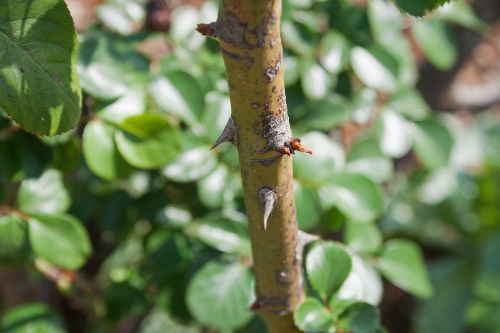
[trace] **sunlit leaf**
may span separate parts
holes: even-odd
[[[120,177],[126,175],[130,168],[120,154],[116,146],[114,138],[115,128],[110,125],[98,120],[95,120],[88,123],[84,129],[82,141],[83,153],[86,162],[91,171],[103,178],[109,180],[115,179]]]
[[[115,132],[115,138],[118,149],[125,160],[132,165],[139,168],[150,169],[156,168],[161,166],[172,160],[178,153],[180,149],[180,143],[176,131],[164,117],[157,114],[144,114],[126,118],[120,125],[120,130]]]
[[[224,329],[228,329],[240,327],[250,320],[253,314],[249,308],[253,298],[253,279],[249,269],[238,263],[227,264],[211,261],[199,270],[190,282],[187,292],[187,301],[188,307],[193,316],[201,323],[213,327]]]
[[[338,290],[349,274],[351,270],[351,257],[340,243],[330,242],[317,242],[307,254],[305,265],[308,278],[313,288],[324,300],[328,301],[334,293]]]
[[[0,3],[0,106],[7,114],[27,131],[41,135],[52,135],[65,132],[75,127],[80,115],[81,93],[75,67],[77,50],[77,39],[71,17],[63,0],[30,1],[5,0]]]
[[[217,161],[212,151],[209,150],[208,147],[199,147],[187,151],[181,154],[173,161],[166,166],[163,170],[163,175],[169,179],[180,182],[189,182],[197,180],[207,175],[216,167]]]
[[[368,178],[358,174],[347,172],[342,172],[336,174],[321,186],[320,191],[320,195],[321,201],[324,207],[336,206],[345,216],[352,220],[360,222],[366,222],[373,221],[376,217],[380,215],[383,209],[383,199],[380,190],[376,184]]]
[[[333,317],[328,311],[317,299],[312,298],[308,298],[298,306],[294,313],[294,320],[296,325],[302,330],[306,332],[325,332],[332,326],[333,322]]]
[[[380,49],[372,49],[370,50],[359,47],[353,47],[351,54],[351,63],[354,71],[364,84],[372,88],[386,92],[390,92],[395,90],[397,86],[398,66],[394,59],[387,53]]]
[[[59,267],[70,269],[78,269],[84,264],[91,252],[91,246],[89,237],[86,230],[77,219],[68,215],[48,215],[36,214],[29,218],[28,222],[29,226],[29,235],[30,243],[36,255]]]
[[[51,169],[44,172],[44,173],[39,179],[27,179],[22,182],[18,194],[18,204],[20,209],[27,213],[45,213],[49,214],[65,212],[69,207],[71,203],[71,199],[64,185],[61,171]]]
[[[429,297],[433,293],[425,265],[424,264],[421,252],[417,245],[411,241],[394,239],[387,242],[384,247],[378,261],[379,268],[383,275],[397,286],[417,296],[424,297]]]

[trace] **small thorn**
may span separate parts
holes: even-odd
[[[237,143],[236,129],[236,125],[232,117],[230,117],[227,122],[223,131],[222,132],[219,137],[211,148],[211,150],[215,148],[221,144],[225,142],[230,142],[236,145]]]
[[[261,204],[263,207],[263,224],[264,230],[266,230],[269,217],[273,210],[275,206],[276,200],[276,193],[270,189],[266,187],[264,187],[259,190],[259,200]]]
[[[216,24],[217,23],[213,22],[208,24],[202,23],[198,24],[196,30],[197,31],[202,34],[202,35],[216,38],[217,36],[216,28]]]
[[[310,154],[314,153],[313,152],[311,148],[304,146],[301,143],[301,139],[299,138],[292,138],[290,141],[291,148],[294,150]]]

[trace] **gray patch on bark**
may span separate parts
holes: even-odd
[[[240,61],[239,60],[243,61],[246,68],[249,69],[253,64],[255,60],[254,58],[248,55],[242,55],[232,52],[229,51],[221,47],[220,46],[221,51],[227,56],[232,59],[236,60]]]
[[[264,230],[266,230],[269,217],[273,210],[274,210],[277,198],[277,196],[275,192],[269,188],[265,187],[264,187],[259,190],[258,195],[260,203],[263,208],[263,226]]]
[[[264,105],[264,111],[261,115],[261,130],[259,130],[259,134],[268,142],[262,152],[273,150],[278,150],[290,142],[291,138],[291,132],[287,110],[286,101],[286,97],[283,89],[278,97],[279,108],[276,113],[271,112],[268,107],[266,109],[266,102]]]
[[[219,15],[216,24],[218,35],[224,42],[240,47],[244,49],[252,49],[258,46],[257,45],[253,45],[248,42],[246,38],[247,25],[240,21],[237,16],[230,12],[227,12],[223,15]]]
[[[256,302],[259,308],[264,307],[268,308],[271,312],[280,315],[284,315],[290,312],[290,297],[288,296],[283,297],[258,295]],[[279,308],[277,309],[271,309],[273,308]]]
[[[281,57],[272,65],[271,65],[267,68],[266,69],[264,74],[270,83],[278,73],[281,65]]]
[[[263,47],[269,30],[269,25],[274,25],[278,20],[278,15],[272,10],[274,6],[275,1],[270,1],[267,12],[263,17],[260,23],[252,29],[249,29],[248,25],[240,21],[238,17],[231,12],[227,11],[219,15],[216,24],[216,30],[219,38],[220,38],[225,42],[244,49],[253,49]],[[255,38],[250,38],[251,40],[256,39],[253,43],[248,40],[251,35]]]
[[[280,155],[268,158],[262,159],[254,159],[250,160],[250,165],[253,165],[257,163],[267,166],[268,165],[270,165],[278,159],[284,156],[280,154]]]
[[[232,116],[228,119],[228,120],[223,131],[222,132],[219,137],[214,144],[211,149],[213,149],[225,142],[229,142],[235,144],[233,145],[237,145],[237,127]]]

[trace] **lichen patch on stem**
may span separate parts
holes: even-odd
[[[266,68],[265,73],[264,73],[269,82],[273,81],[274,78],[278,73],[281,66],[281,56],[280,58],[276,60],[274,64],[272,64]]]

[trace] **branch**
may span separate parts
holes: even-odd
[[[281,0],[222,0],[217,22],[198,25],[198,32],[217,39],[224,58],[227,73],[232,111],[232,119],[215,145],[228,140],[237,146],[252,245],[257,298],[252,307],[264,320],[269,332],[299,332],[293,322],[293,312],[303,296],[301,283],[300,254],[297,250],[297,225],[293,189],[292,154],[296,151],[312,153],[310,149],[303,146],[298,138],[292,138],[287,109],[283,75],[283,54],[280,35]]]

